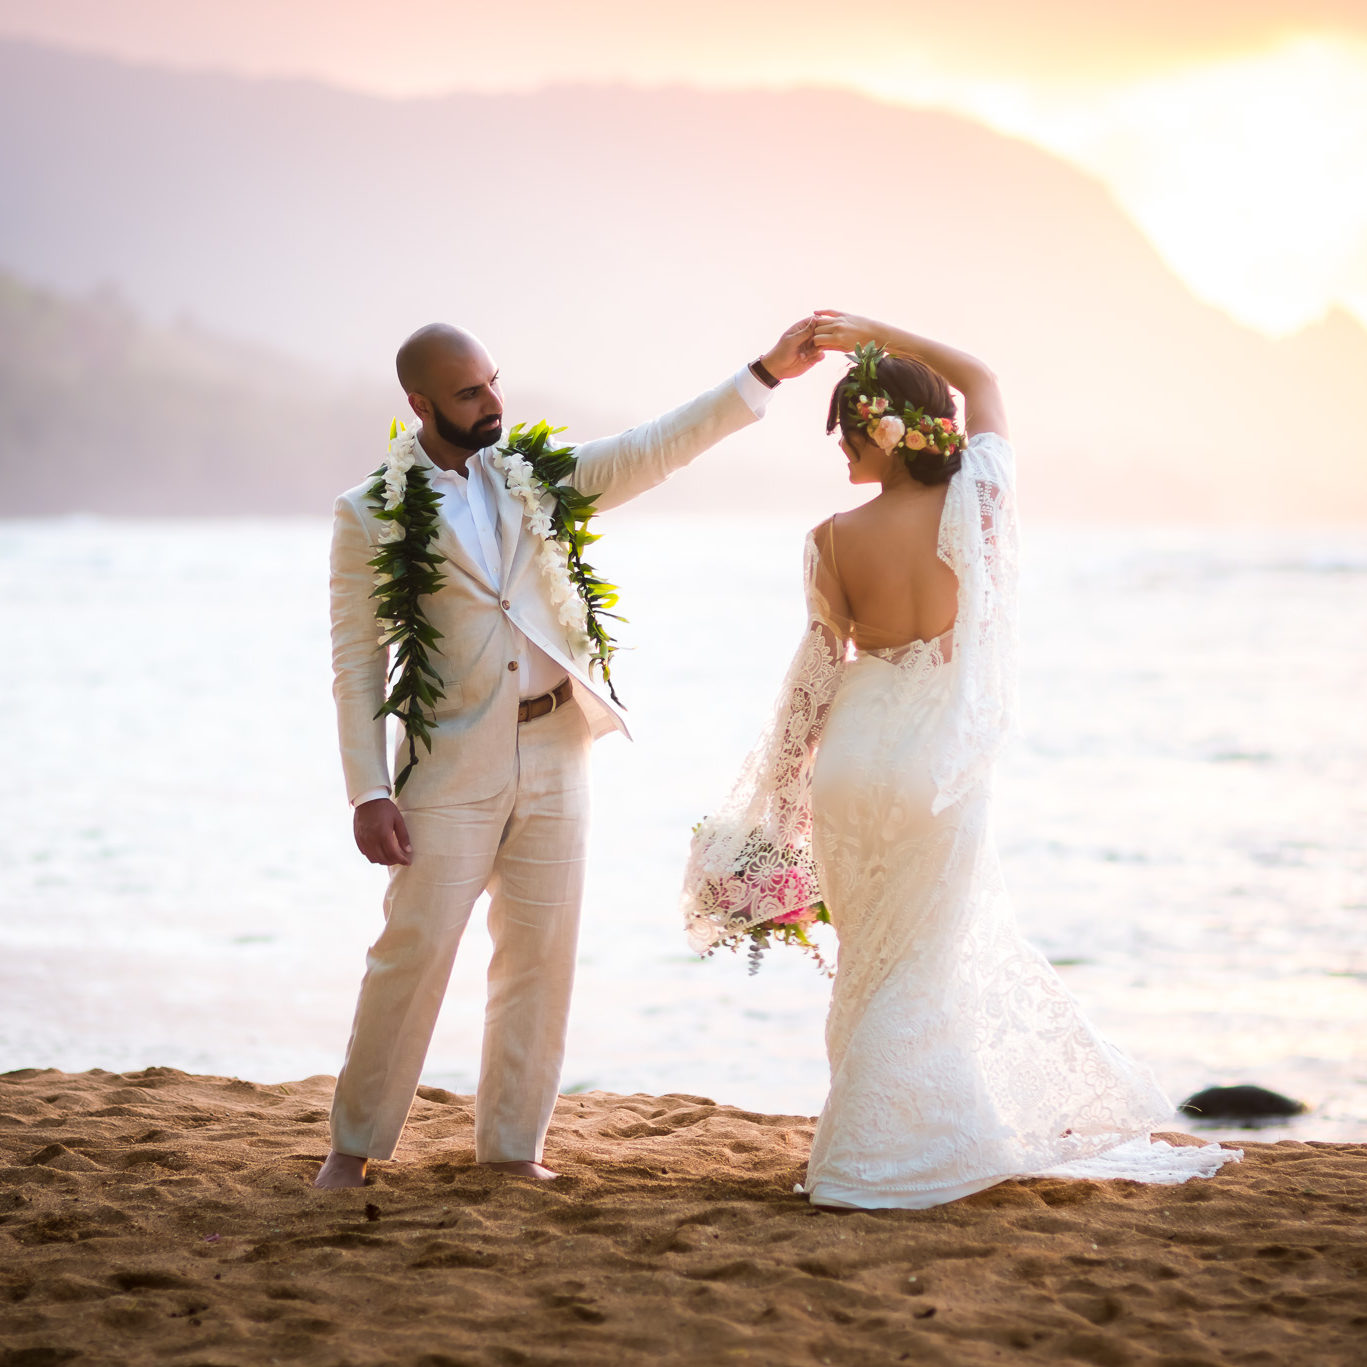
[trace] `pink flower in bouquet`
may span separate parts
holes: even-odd
[[[773,918],[772,924],[776,926],[794,924],[809,924],[816,919],[816,906],[809,906],[788,912]]]
[[[801,869],[791,868],[772,876],[769,883],[773,895],[779,897],[786,903],[801,899],[808,899],[811,895],[810,878]]]

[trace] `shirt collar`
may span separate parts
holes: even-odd
[[[423,428],[419,425],[414,443],[415,463],[422,466],[426,472],[430,483],[455,489],[463,488],[468,482],[468,472],[471,465],[478,460],[482,452],[474,452],[467,463],[467,475],[462,475],[457,471],[443,469],[434,463],[419,440]]]

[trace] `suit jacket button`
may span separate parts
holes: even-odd
[[[518,662],[514,660],[508,663],[508,670],[514,672],[518,671]]]
[[[501,607],[505,610],[509,610],[511,607],[511,602],[505,599],[501,601]]]

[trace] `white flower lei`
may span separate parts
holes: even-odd
[[[506,486],[522,504],[530,531],[540,539],[537,555],[538,563],[560,622],[574,634],[576,647],[585,650],[590,644],[587,628],[586,606],[571,575],[567,549],[556,537],[550,513],[542,506],[544,491],[530,463],[515,452],[499,448],[494,451],[491,461],[504,477]]]
[[[397,433],[391,436],[382,468],[384,501],[383,508],[392,512],[402,506],[407,490],[407,474],[416,461],[416,431],[399,424]],[[402,542],[407,532],[406,522],[399,518],[384,522],[376,538],[376,544],[382,546]],[[375,588],[383,588],[391,581],[392,575],[378,569],[372,578]],[[393,624],[389,623],[380,633],[377,643],[383,646],[387,643]],[[387,623],[388,619],[380,617],[381,624]]]
[[[402,504],[407,487],[407,473],[416,462],[416,431],[400,425],[397,433],[389,442],[383,467],[384,493],[384,509],[391,512]],[[377,538],[379,544],[387,544],[402,540],[404,533],[403,522],[393,521],[385,524]]]

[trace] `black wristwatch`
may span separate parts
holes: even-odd
[[[780,380],[773,375],[764,364],[761,357],[749,363],[749,369],[756,378],[770,390],[778,387]]]

